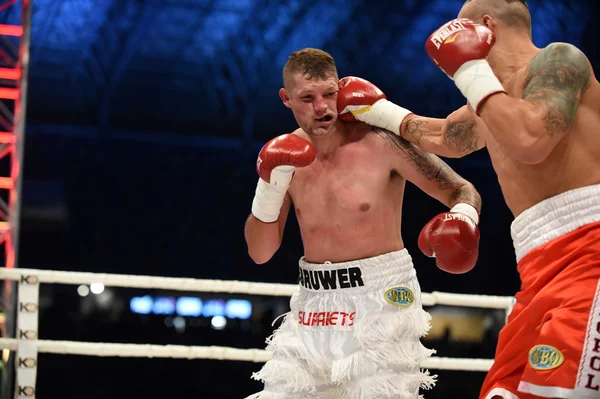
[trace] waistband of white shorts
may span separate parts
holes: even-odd
[[[549,198],[524,211],[512,222],[511,233],[516,254],[517,262],[531,250],[587,224],[600,221],[600,185],[592,185],[568,191]]]
[[[365,290],[382,288],[383,282],[388,280],[392,277],[397,277],[398,281],[406,281],[414,278],[416,274],[411,257],[406,249],[396,251],[369,258],[337,263],[326,262],[321,264],[310,263],[301,258],[299,262],[300,274],[299,281],[300,289],[309,291],[322,292]]]

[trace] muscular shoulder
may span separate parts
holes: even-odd
[[[385,153],[394,153],[405,147],[409,142],[388,130],[376,127],[370,126],[368,133],[363,140],[371,147],[378,150],[380,154]]]
[[[551,56],[556,59],[560,59],[571,60],[574,62],[587,64],[588,62],[586,55],[577,47],[571,44],[563,42],[554,42],[545,47],[538,55],[542,54],[545,56]]]
[[[531,85],[535,88],[538,84],[556,86],[568,86],[576,90],[581,91],[585,89],[589,83],[592,72],[590,64],[585,54],[575,46],[567,43],[560,42],[556,42],[547,46],[534,57],[531,62],[527,71],[526,87]]]
[[[368,139],[377,149],[382,159],[389,159],[393,160],[392,165],[397,171],[401,173],[403,168],[415,168],[429,161],[429,155],[422,151],[417,146],[401,137],[388,130],[375,127],[372,127]]]
[[[583,53],[574,46],[566,43],[552,43],[533,57],[528,68],[522,98],[532,103],[540,105],[545,114],[544,120],[546,131],[550,135],[557,133],[566,133],[571,128],[577,112],[580,98],[590,84],[591,78],[591,66]]]

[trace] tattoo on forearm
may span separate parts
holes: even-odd
[[[410,162],[414,165],[419,173],[431,181],[435,181],[440,189],[445,189],[453,188],[462,183],[456,177],[452,170],[442,161],[434,155],[426,153],[405,139],[398,136],[387,130],[373,127],[373,131],[388,142],[391,147],[397,152],[408,158]]]
[[[464,202],[473,205],[477,210],[481,210],[481,198],[479,194],[472,185],[467,182],[455,172],[444,162],[436,156],[425,152],[410,142],[385,129],[373,128],[374,132],[387,141],[394,151],[406,157],[415,167],[420,174],[424,176],[430,181],[435,181],[440,189],[447,190],[454,190],[451,199],[452,203]]]
[[[453,122],[448,124],[445,139],[446,143],[453,149],[461,153],[470,153],[477,150],[478,138],[475,131],[476,123],[473,119],[469,121],[459,122]]]
[[[423,121],[418,119],[406,118],[407,120],[403,123],[404,127],[402,137],[411,142],[419,145],[422,137],[423,136],[423,132],[421,128]]]
[[[474,187],[470,186],[464,186],[459,189],[455,191],[451,199],[453,203],[467,203],[471,205],[476,208],[480,213],[482,205],[481,198],[477,191],[472,188]]]
[[[545,127],[548,135],[564,133],[569,130],[575,118],[580,95],[588,84],[590,77],[590,67],[584,54],[572,45],[561,43],[556,43],[550,45],[534,57],[529,67],[523,99],[543,105],[548,109],[544,118]]]

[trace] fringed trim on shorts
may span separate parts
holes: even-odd
[[[282,324],[266,341],[267,345],[267,350],[274,353],[273,358],[267,362],[263,366],[260,371],[253,373],[252,378],[263,382],[266,388],[264,395],[269,393],[268,388],[269,384],[273,384],[277,385],[278,389],[285,392],[306,393],[314,393],[316,384],[314,377],[307,371],[306,362],[313,370],[319,368],[310,355],[300,339],[295,333],[294,328],[297,328],[290,313],[287,313]],[[267,396],[259,396],[257,398],[271,399]],[[278,398],[278,396],[273,396],[274,399]]]
[[[298,326],[297,321],[294,317],[291,312],[285,314],[285,315],[281,326],[273,332],[273,334],[266,339],[266,350],[277,354],[278,358],[283,358],[300,359],[307,362],[311,368],[321,368],[320,364],[315,361],[313,355],[309,353],[309,352],[299,336],[298,331]]]
[[[424,346],[419,341],[407,342],[397,343],[393,345],[380,345],[371,347],[368,351],[363,350],[345,358],[333,361],[331,372],[331,380],[336,383],[352,380],[356,377],[374,371],[370,368],[373,364],[382,365],[383,370],[393,370],[398,373],[417,373],[422,362],[433,354],[435,350],[429,349]],[[365,365],[369,366],[366,370]]]
[[[279,390],[286,392],[309,393],[314,393],[316,388],[316,382],[313,377],[305,369],[301,367],[297,361],[289,361],[285,359],[280,359],[274,358],[267,362],[259,371],[252,374],[253,379],[263,382],[267,392],[269,384],[273,384],[277,386]]]
[[[425,336],[429,331],[431,327],[431,315],[418,306],[413,308],[401,309],[396,312],[391,312],[377,313],[363,317],[354,326],[356,339],[363,345],[370,345],[382,342],[396,342],[406,340],[411,340]]]
[[[392,373],[394,372],[385,373],[385,372],[359,379],[355,381],[345,389],[343,398],[348,399],[370,399],[374,398],[381,399],[414,399],[416,398],[423,399],[422,395],[417,396],[419,388],[424,389],[431,389],[435,384],[437,376],[430,375],[429,371],[422,371],[415,374]]]
[[[291,398],[287,394],[283,393],[273,392],[268,392],[263,391],[256,393],[246,397],[245,399],[287,399]]]

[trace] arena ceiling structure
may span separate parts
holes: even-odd
[[[430,33],[457,15],[463,0],[411,0],[393,1],[345,0],[0,0],[0,240],[5,252],[4,266],[13,266],[17,243],[20,268],[269,282],[296,283],[298,255],[303,251],[297,226],[288,223],[285,242],[270,264],[258,267],[249,260],[242,232],[256,186],[255,162],[258,149],[271,137],[296,129],[295,120],[278,96],[282,68],[291,52],[308,46],[324,49],[335,57],[340,76],[360,76],[377,84],[392,101],[425,115],[443,117],[465,101],[453,83],[428,59],[423,46]],[[417,248],[417,234],[433,214],[445,210],[442,205],[407,184],[403,238],[419,269],[422,290],[511,296],[519,287],[509,230],[511,219],[485,149],[450,164],[476,186],[484,199],[479,265],[464,277],[440,272]],[[114,310],[112,319],[101,309],[82,311],[76,291],[67,287],[57,287],[40,293],[47,317],[39,322],[47,338],[64,333],[95,339],[103,332],[130,330],[133,341],[142,330],[153,343],[168,337],[162,320],[149,329],[117,319],[127,311]],[[559,0],[528,0],[533,20],[533,40],[540,48],[554,41],[566,41],[582,48],[598,71],[598,2]],[[259,332],[253,335],[240,330],[241,337],[263,343],[263,334],[286,303],[264,301]],[[179,375],[190,391],[206,383],[191,369],[178,369]],[[47,380],[59,379],[64,368],[48,361]],[[114,291],[113,303],[125,303],[129,291]],[[237,379],[247,381],[250,368],[240,368]],[[27,53],[20,52],[19,40],[29,37]],[[22,5],[30,5],[31,19],[24,18]],[[68,367],[95,376],[87,367]],[[224,385],[235,385],[227,370]],[[85,386],[85,377],[72,379]],[[72,393],[67,380],[63,393]],[[171,381],[165,389],[172,396]],[[24,91],[19,91],[23,72]]]
[[[282,82],[281,69],[292,51],[305,47],[320,47],[335,56],[340,76],[360,76],[376,83],[390,99],[420,114],[443,117],[465,101],[452,82],[430,62],[423,48],[426,39],[438,26],[455,17],[463,2],[459,0],[375,2],[364,0],[269,1],[263,0],[34,0],[30,1],[0,0],[0,24],[20,26],[22,22],[21,4],[31,4],[30,39],[27,76],[26,121],[20,121],[25,131],[23,218],[27,232],[25,245],[45,248],[23,252],[33,263],[54,259],[63,267],[69,258],[74,268],[82,262],[96,269],[129,267],[133,273],[142,253],[159,270],[173,262],[170,256],[176,252],[182,275],[195,262],[197,242],[218,240],[204,254],[223,263],[221,271],[246,274],[247,254],[228,248],[245,248],[238,230],[218,223],[215,232],[193,228],[219,216],[236,226],[244,223],[256,178],[254,168],[257,151],[268,139],[296,128],[293,117],[277,95]],[[596,3],[530,0],[534,41],[539,47],[553,41],[568,41],[584,49],[593,63],[597,63]],[[485,150],[470,155],[456,166],[485,192],[486,205],[499,208],[505,224],[510,219]],[[3,68],[19,59],[15,37],[1,42]],[[164,247],[151,245],[159,236]]]
[[[459,100],[457,92],[445,76],[430,63],[423,49],[426,37],[441,24],[455,16],[462,2],[442,0],[427,1],[375,2],[355,0],[311,1],[224,0],[220,1],[198,0],[33,0],[28,120],[36,124],[59,124],[86,135],[95,130],[105,133],[114,129],[175,133],[196,136],[234,139],[254,137],[263,140],[283,130],[289,130],[292,120],[276,94],[281,82],[281,68],[292,51],[307,46],[327,49],[337,61],[340,75],[358,75],[374,81],[392,98],[417,108],[428,102],[439,102],[432,109],[441,114],[448,110],[445,99]],[[541,45],[557,39],[581,43],[590,14],[585,2],[551,1],[529,1],[534,20],[534,40]],[[0,15],[6,21],[19,15],[10,8]]]

